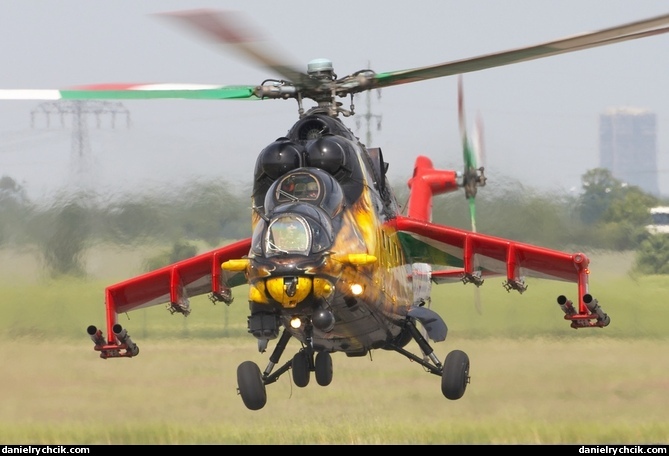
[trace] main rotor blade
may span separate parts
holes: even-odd
[[[276,58],[283,53],[267,40],[263,38],[261,33],[247,21],[241,13],[230,11],[221,11],[204,9],[160,13],[158,16],[174,19],[193,30],[205,35],[216,43],[228,45],[245,57],[250,59],[261,66],[273,71],[287,80],[297,85],[308,86],[314,82],[306,74],[296,69],[290,64],[286,63],[287,58]]]
[[[485,165],[485,146],[483,137],[484,135],[483,121],[480,112],[477,112],[472,137],[472,145],[474,153],[476,160],[476,166],[481,167]]]
[[[669,14],[597,31],[585,33],[536,45],[435,65],[411,69],[375,74],[374,88],[380,88],[407,83],[476,71],[576,51],[669,32]]]
[[[467,133],[465,112],[464,105],[464,97],[463,80],[461,75],[459,75],[458,82],[458,109],[459,125],[463,150],[464,169],[463,182],[468,203],[470,218],[471,230],[477,233],[476,218],[476,204],[475,199],[476,193],[471,193],[471,189],[476,190],[476,183],[470,180],[476,178],[477,157],[475,153],[475,145],[471,143]],[[474,305],[478,314],[482,316],[482,306],[480,293],[480,289],[477,285],[474,289]]]
[[[253,94],[255,86],[225,86],[190,84],[100,84],[96,85],[89,85],[60,90],[52,90],[44,89],[40,90],[18,89],[0,90],[0,99],[7,100],[90,100],[113,99],[253,99],[260,100]]]
[[[466,121],[464,107],[464,98],[463,79],[461,75],[458,78],[458,113],[459,129],[463,146],[463,151],[466,146],[467,142],[466,125]],[[465,154],[465,161],[467,158]]]
[[[459,126],[463,151],[463,157],[465,169],[465,175],[476,169],[478,166],[474,147],[467,133],[465,112],[464,105],[464,97],[463,82],[461,74],[458,79],[458,110]]]

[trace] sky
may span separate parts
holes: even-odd
[[[116,0],[112,2],[85,0],[25,0],[0,2],[1,57],[0,89],[60,89],[83,84],[119,82],[148,83],[259,84],[265,79],[279,77],[173,23],[157,17],[155,13],[204,8],[240,10],[302,70],[312,58],[329,58],[340,77],[370,66],[376,72],[396,71],[447,62],[539,43],[669,13],[667,0],[563,0],[556,2],[529,0],[420,0],[415,2],[340,0],[336,2],[287,0],[277,3],[254,1]],[[657,144],[660,192],[669,196],[669,34],[464,74],[465,106],[469,125],[479,112],[484,124],[486,192],[512,181],[546,192],[579,192],[583,173],[598,166],[598,118],[610,108],[627,107],[648,109],[657,115]],[[85,179],[94,184],[98,192],[112,195],[137,192],[144,188],[164,188],[192,179],[229,182],[236,186],[250,186],[257,154],[274,139],[284,136],[298,117],[295,100],[233,101],[142,100],[122,102],[130,114],[130,126],[119,116],[113,128],[110,116],[102,116],[99,129],[91,116],[82,150],[67,118],[63,126],[55,116],[47,127],[45,114],[30,120],[42,101],[0,101],[0,174],[14,178],[35,198],[47,197],[58,189],[83,177],[75,172],[78,152],[84,150],[87,160]],[[439,167],[459,169],[463,166],[457,118],[457,77],[448,77],[400,85],[355,96],[357,116],[343,120],[366,143],[368,131],[363,117],[368,111],[380,120],[370,125],[371,146],[382,148],[392,181],[408,181],[416,155],[427,155]]]

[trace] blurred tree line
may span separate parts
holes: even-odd
[[[251,188],[232,190],[226,182],[201,183],[195,182],[165,191],[123,196],[112,201],[88,193],[74,194],[63,191],[47,203],[29,201],[25,189],[8,176],[0,177],[0,247],[37,247],[51,275],[84,275],[81,258],[88,247],[103,243],[130,246],[151,243],[172,246],[162,254],[147,260],[147,271],[193,256],[198,253],[195,243],[204,243],[213,248],[231,240],[250,236],[251,212]],[[556,249],[571,251],[587,249],[637,250],[635,270],[639,272],[669,274],[669,235],[650,235],[644,227],[651,223],[649,208],[668,203],[614,178],[607,169],[595,168],[582,175],[582,188],[578,195],[540,192],[508,178],[500,185],[489,180],[488,186],[479,191],[476,200],[476,224],[479,232]],[[471,229],[468,203],[461,192],[434,198],[433,217],[435,222],[467,229]],[[394,185],[398,201],[404,207],[409,197],[405,182]]]
[[[150,192],[139,195],[127,195],[111,201],[89,193],[72,193],[64,190],[47,201],[32,202],[26,196],[26,191],[11,178],[7,176],[0,178],[0,247],[10,246],[14,248],[37,247],[51,276],[66,275],[83,276],[82,256],[86,249],[94,245],[109,244],[131,247],[145,244],[172,245],[171,250],[146,261],[148,271],[197,254],[196,242],[212,247],[218,246],[226,240],[239,239],[248,236],[251,222],[251,207],[250,189],[241,195],[224,183],[192,183],[186,186],[172,188],[168,191]]]

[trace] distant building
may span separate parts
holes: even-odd
[[[608,111],[600,116],[599,141],[600,153],[600,167],[610,170],[614,178],[630,185],[639,186],[644,192],[659,196],[659,192],[656,138],[656,117],[654,113],[646,110],[635,108],[616,108]]]
[[[645,228],[652,234],[665,234],[669,233],[669,207],[660,206],[658,207],[654,207],[650,209],[651,218],[653,223]]]

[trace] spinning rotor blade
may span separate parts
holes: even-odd
[[[13,99],[52,100],[185,98],[190,99],[238,99],[283,98],[310,99],[336,107],[335,98],[379,88],[476,71],[615,43],[669,32],[669,14],[597,31],[573,36],[540,44],[431,66],[375,74],[372,70],[361,70],[337,80],[331,66],[322,67],[314,66],[313,72],[304,73],[281,57],[282,53],[244,20],[240,13],[202,9],[161,14],[205,35],[216,43],[230,47],[255,63],[283,77],[282,81],[268,79],[260,85],[248,86],[215,86],[176,84],[119,84],[86,86],[64,90],[0,90],[0,99]],[[340,111],[332,109],[333,115],[337,115]]]
[[[89,85],[60,90],[38,89],[40,90],[20,89],[0,90],[0,99],[9,100],[90,100],[113,99],[258,99],[253,93],[255,86],[224,86],[189,84],[100,84],[96,85]]]
[[[480,153],[478,153],[474,145],[468,136],[466,128],[466,122],[464,108],[464,99],[462,77],[460,76],[458,80],[458,110],[459,122],[463,151],[464,170],[463,175],[463,186],[465,190],[465,195],[469,203],[472,230],[476,232],[475,211],[475,199],[478,186],[485,185],[479,174],[479,169]],[[479,137],[476,142],[477,144],[481,142]]]
[[[669,32],[669,14],[597,31],[581,34],[536,45],[435,65],[411,69],[375,74],[374,88],[380,88],[407,83],[476,71],[484,69],[507,65],[610,44]]]
[[[220,11],[204,9],[158,14],[158,16],[173,19],[195,31],[205,35],[216,43],[227,45],[245,57],[266,68],[282,76],[287,80],[299,86],[311,86],[313,81],[308,75],[296,69],[291,65],[275,57],[283,54],[267,40],[263,38],[261,33],[246,20],[242,14],[230,11]]]
[[[261,99],[253,93],[258,85],[234,85],[228,86],[197,84],[172,84],[168,83],[150,84],[111,83],[80,86],[66,89],[44,90],[26,90],[20,89],[0,90],[0,99],[23,100],[51,100],[152,99]],[[203,9],[160,14],[156,16],[173,19],[205,35],[220,44],[225,44],[264,67],[282,76],[299,87],[313,87],[316,83],[308,75],[297,70],[276,58],[280,53],[261,37],[260,33],[246,22],[240,13],[232,12],[224,12]]]
[[[483,135],[484,131],[482,118],[479,111],[477,112],[472,139],[472,146],[475,154],[477,166],[482,167],[485,163],[485,150],[484,146]]]
[[[482,121],[478,115],[472,140],[468,137],[466,126],[466,120],[464,106],[464,94],[462,76],[460,75],[458,79],[458,111],[459,125],[463,150],[464,171],[463,176],[463,186],[465,190],[465,194],[468,201],[472,231],[476,233],[476,214],[475,199],[478,186],[485,185],[485,179],[482,173],[479,176],[479,167],[481,163],[482,155]],[[475,307],[478,313],[482,315],[482,307],[479,286],[475,286]]]

